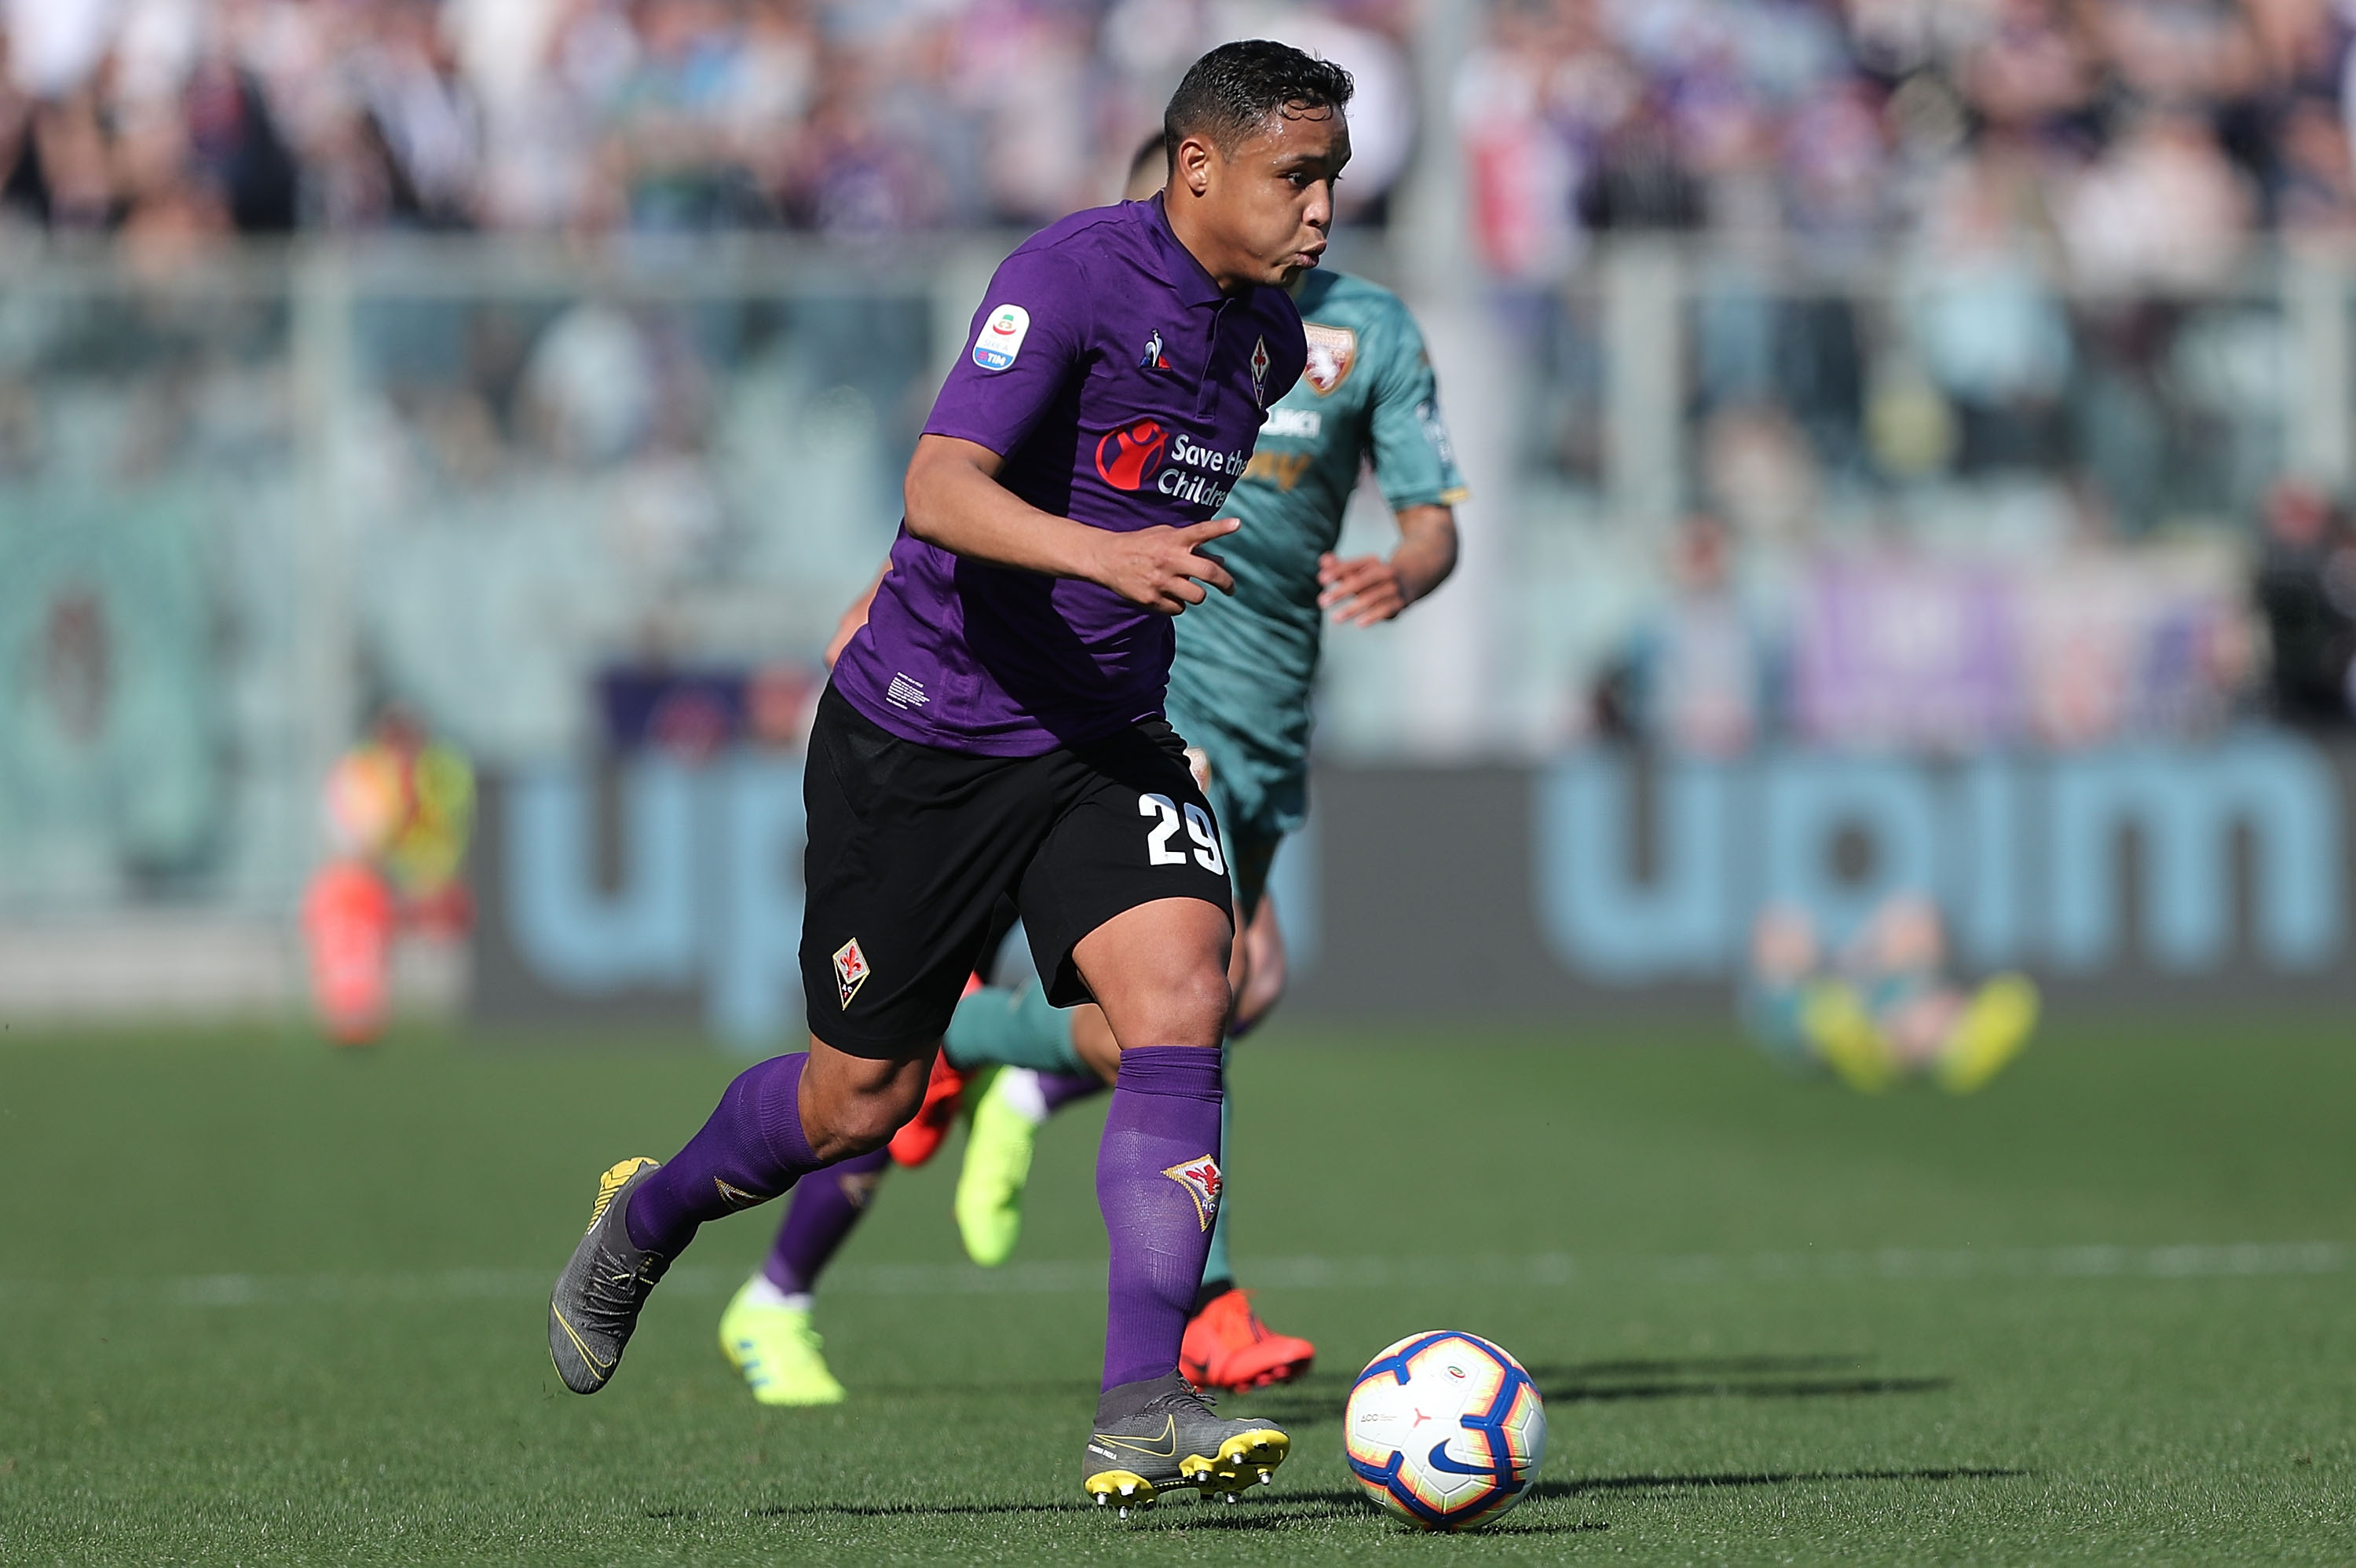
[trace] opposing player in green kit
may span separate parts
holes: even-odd
[[[1244,525],[1215,546],[1237,585],[1181,614],[1165,710],[1205,782],[1225,836],[1239,910],[1232,1040],[1263,1019],[1285,989],[1285,955],[1267,879],[1280,843],[1305,819],[1312,695],[1325,620],[1366,626],[1390,619],[1447,578],[1458,554],[1452,507],[1466,496],[1438,409],[1435,382],[1418,325],[1397,295],[1366,281],[1323,268],[1302,275],[1294,292],[1307,336],[1308,367],[1295,389],[1271,408],[1225,511]],[[893,1143],[894,1158],[916,1165],[932,1156],[961,1106],[972,1113],[955,1214],[969,1255],[990,1266],[1012,1253],[1037,1131],[1055,1108],[1105,1089],[1119,1055],[1098,1008],[1054,1008],[1035,979],[1020,989],[976,988],[958,1005],[922,1111]],[[817,1277],[870,1202],[884,1167],[880,1154],[823,1172],[798,1189],[769,1258],[730,1304],[721,1322],[721,1345],[765,1403],[832,1403],[844,1396],[823,1360],[810,1310]],[[1287,1381],[1307,1369],[1314,1350],[1305,1339],[1269,1332],[1235,1283],[1226,1243],[1231,1199],[1223,1193],[1204,1279],[1182,1348],[1181,1371],[1198,1388],[1248,1389]],[[1369,463],[1400,533],[1392,554],[1344,560],[1335,553],[1346,505]],[[1163,185],[1166,154],[1158,136],[1139,151],[1126,197],[1149,200]],[[863,618],[864,602],[845,617],[845,635]]]

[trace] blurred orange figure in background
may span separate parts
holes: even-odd
[[[460,874],[473,823],[476,785],[472,767],[455,747],[428,738],[414,718],[391,708],[380,716],[369,739],[345,754],[328,775],[324,800],[333,849],[307,887],[301,914],[316,1006],[330,1037],[346,1045],[367,1044],[380,1033],[389,1016],[395,938],[404,930],[447,941],[463,937],[472,926],[472,902]]]

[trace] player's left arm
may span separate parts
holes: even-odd
[[[1439,408],[1435,379],[1419,331],[1402,305],[1380,337],[1364,346],[1380,357],[1367,368],[1376,375],[1369,409],[1368,439],[1376,475],[1398,522],[1401,540],[1387,558],[1370,555],[1345,560],[1330,551],[1320,560],[1321,604],[1337,624],[1371,625],[1392,618],[1438,587],[1456,566],[1460,546],[1452,506],[1467,495]]]

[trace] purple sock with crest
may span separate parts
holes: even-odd
[[[890,1159],[888,1146],[840,1162],[798,1185],[763,1268],[764,1275],[779,1290],[789,1296],[812,1292],[820,1275],[865,1213]]]
[[[1110,1243],[1103,1389],[1174,1372],[1182,1337],[1200,1284],[1218,1205],[1222,1051],[1208,1047],[1143,1047],[1123,1051],[1097,1164],[1098,1194]]]
[[[795,1053],[759,1063],[734,1079],[701,1131],[633,1193],[625,1218],[632,1244],[673,1259],[692,1239],[701,1222],[771,1200],[787,1190],[800,1176],[820,1166],[802,1132],[798,1093],[808,1053]]]

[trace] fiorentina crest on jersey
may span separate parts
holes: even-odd
[[[1207,1155],[1194,1160],[1183,1162],[1165,1168],[1162,1174],[1183,1187],[1194,1202],[1202,1230],[1208,1232],[1215,1220],[1223,1182],[1219,1168],[1215,1158]]]
[[[1314,323],[1303,323],[1307,352],[1303,377],[1321,397],[1328,395],[1345,379],[1355,363],[1357,346],[1354,330]]]
[[[1271,361],[1263,337],[1257,339],[1249,362],[1254,385],[1255,403],[1257,407],[1265,408],[1265,379]]]
[[[854,937],[832,955],[832,965],[837,977],[841,1007],[845,1009],[871,972],[870,967],[857,941]]]

